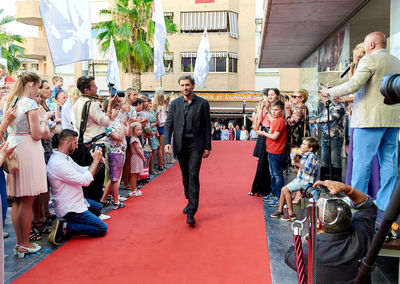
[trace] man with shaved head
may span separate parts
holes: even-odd
[[[380,165],[380,186],[375,203],[380,210],[385,211],[396,185],[398,158],[398,136],[400,124],[400,104],[388,105],[384,104],[384,98],[380,92],[380,87],[383,76],[400,72],[400,60],[386,51],[386,36],[381,32],[374,32],[365,36],[364,47],[366,54],[359,62],[353,77],[344,83],[329,89],[324,87],[321,90],[321,95],[326,97],[329,95],[334,98],[355,93],[352,111],[351,127],[354,128],[353,168],[351,185],[355,188],[366,193],[369,182],[373,157],[378,153]]]

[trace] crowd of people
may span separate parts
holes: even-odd
[[[367,35],[363,43],[357,45],[353,52],[354,65],[350,66],[351,70],[349,81],[331,88],[321,87],[320,94],[321,102],[318,116],[310,118],[309,111],[305,104],[308,98],[308,92],[303,89],[294,92],[289,101],[285,101],[277,89],[265,89],[263,98],[259,104],[255,123],[258,136],[254,154],[258,159],[258,165],[250,195],[260,196],[272,207],[279,207],[270,216],[284,221],[295,220],[296,216],[293,210],[293,203],[297,203],[297,194],[303,189],[324,185],[328,191],[327,195],[321,194],[317,202],[318,212],[316,245],[317,253],[316,274],[319,282],[351,283],[357,273],[358,262],[366,253],[374,233],[375,219],[387,209],[396,186],[398,167],[399,118],[400,105],[385,102],[380,90],[382,76],[400,72],[400,61],[386,51],[386,36],[379,31]],[[345,133],[344,120],[346,113],[344,103],[352,102],[350,110],[350,144],[346,184],[342,183],[341,156]],[[316,156],[319,146],[318,141],[310,135],[310,124],[321,124],[321,157]],[[297,256],[293,247],[287,252],[286,263],[296,271]],[[285,186],[283,174],[290,165],[297,171],[296,177]],[[346,195],[350,200],[350,204],[359,211],[352,217],[350,206],[339,194]],[[304,249],[304,258],[307,267],[307,249]],[[316,181],[320,169],[320,179],[325,181]],[[307,237],[303,246],[307,248]]]
[[[106,205],[116,210],[124,208],[127,198],[143,195],[140,184],[150,176],[163,172],[167,163],[174,162],[172,147],[179,160],[185,192],[188,203],[183,212],[187,215],[187,224],[194,225],[199,199],[199,172],[202,158],[208,158],[211,150],[211,140],[239,141],[256,140],[253,156],[259,158],[250,196],[259,196],[272,207],[279,207],[270,216],[286,221],[297,219],[292,206],[301,200],[300,190],[315,185],[325,185],[332,195],[342,192],[349,197],[357,209],[364,210],[356,221],[365,225],[362,230],[359,226],[343,238],[337,247],[355,244],[357,255],[363,255],[371,237],[377,209],[382,213],[386,210],[396,184],[398,149],[399,106],[384,104],[378,87],[382,76],[400,71],[400,61],[386,52],[386,37],[378,32],[367,35],[363,44],[356,47],[353,56],[357,70],[351,70],[349,82],[329,89],[322,86],[319,116],[310,118],[310,113],[306,105],[309,95],[306,89],[296,90],[290,98],[282,96],[277,88],[265,88],[254,113],[250,132],[231,121],[226,125],[216,121],[211,125],[209,103],[193,93],[194,81],[191,76],[182,76],[179,81],[183,96],[171,103],[163,88],[156,88],[153,99],[129,87],[122,96],[110,94],[107,98],[100,98],[94,77],[84,76],[78,78],[76,85],[63,88],[63,77],[53,76],[52,86],[33,72],[22,72],[15,80],[7,75],[7,67],[0,64],[1,75],[0,88],[1,94],[0,107],[1,113],[0,138],[4,141],[0,147],[0,162],[4,166],[13,154],[19,165],[15,171],[8,170],[7,180],[0,170],[0,183],[3,225],[7,209],[7,196],[13,199],[11,217],[16,237],[14,254],[21,258],[42,248],[33,241],[39,241],[44,233],[55,246],[74,235],[104,236],[108,229],[104,221],[110,217],[100,213]],[[320,212],[320,234],[338,234],[352,230],[351,210],[343,203],[338,204],[348,211],[341,226],[328,225],[338,216],[328,213],[327,204],[335,197],[326,197]],[[341,151],[344,141],[345,130],[343,122],[346,114],[344,102],[354,101],[351,111],[351,135],[349,165],[346,179],[350,181],[348,186],[341,183]],[[321,143],[311,136],[310,124],[321,124],[322,132]],[[319,168],[321,178],[333,169],[338,181],[317,182]],[[285,185],[283,175],[291,169],[297,171],[295,178]],[[287,254],[287,263],[294,268],[293,250]],[[54,203],[56,216],[51,215],[49,208],[50,198]],[[119,187],[129,191],[126,198],[119,195]],[[374,180],[374,172],[378,173],[378,182],[369,182]],[[321,145],[321,157],[316,156]],[[320,268],[330,263],[320,262]],[[46,227],[52,223],[52,231]],[[352,98],[343,97],[354,93]],[[373,203],[367,192],[375,199]],[[289,210],[283,211],[286,203]],[[354,278],[354,272],[347,272]],[[328,249],[324,243],[321,248]]]
[[[37,253],[41,248],[35,241],[41,240],[44,235],[48,235],[49,241],[56,245],[78,233],[93,236],[104,236],[107,231],[107,225],[103,222],[111,217],[100,212],[105,207],[116,210],[126,207],[124,202],[130,197],[137,197],[143,194],[141,187],[150,179],[150,175],[157,175],[166,170],[165,164],[174,163],[173,154],[164,152],[164,129],[169,108],[169,98],[162,88],[157,88],[153,99],[144,94],[139,94],[137,88],[128,88],[125,93],[112,95],[106,98],[98,96],[98,90],[94,77],[85,76],[79,77],[75,86],[63,87],[63,77],[53,76],[52,85],[33,72],[21,72],[15,80],[8,76],[6,66],[0,65],[2,72],[0,108],[1,112],[0,137],[3,141],[0,150],[0,160],[6,164],[11,155],[16,155],[17,168],[7,173],[7,179],[1,170],[0,182],[3,224],[7,213],[7,197],[12,199],[11,217],[16,237],[14,254],[22,259],[26,254]],[[127,190],[127,198],[119,195],[120,184],[123,189]],[[49,204],[54,204],[55,215],[51,214]]]

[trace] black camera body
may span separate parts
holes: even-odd
[[[113,96],[117,93],[117,89],[115,88],[115,84],[113,82],[109,82],[108,85],[109,91],[112,96]]]
[[[301,190],[301,194],[307,198],[312,198],[316,200],[319,199],[320,195],[325,193],[329,193],[329,189],[325,187],[320,185],[315,187],[310,186],[307,188],[302,188]]]
[[[387,75],[383,76],[383,80],[380,86],[380,91],[381,93],[384,97],[384,103],[388,105],[390,105],[400,103],[400,74],[389,74],[391,75]]]

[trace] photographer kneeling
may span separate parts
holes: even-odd
[[[352,283],[358,272],[359,260],[364,257],[373,237],[377,208],[370,197],[351,187],[339,182],[327,180],[315,182],[314,186],[326,186],[331,194],[322,194],[317,202],[318,210],[316,245],[316,267],[317,283]],[[296,257],[293,245],[286,254],[285,261],[287,265],[296,271]],[[352,200],[352,205],[357,211],[352,218],[350,206],[343,200],[335,195],[342,193],[346,195]],[[303,244],[303,256],[307,273],[308,251],[307,235]],[[338,208],[343,209],[338,214]],[[332,225],[328,224],[336,220]]]

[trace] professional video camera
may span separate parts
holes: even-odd
[[[387,75],[383,76],[383,80],[380,86],[380,91],[384,97],[384,103],[390,105],[398,103],[400,103],[400,74],[390,74],[392,75]]]

